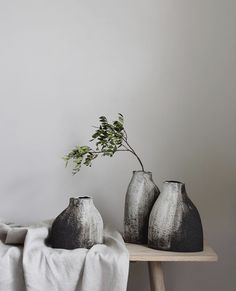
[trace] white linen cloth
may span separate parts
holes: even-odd
[[[39,224],[27,227],[20,227],[10,224],[0,223],[0,291],[125,291],[127,286],[129,263],[129,256],[126,247],[120,234],[116,231],[109,229],[104,229],[104,244],[95,245],[89,250],[81,248],[73,250],[56,249],[49,247],[45,244],[45,240],[48,236],[50,226],[52,221],[47,221]]]

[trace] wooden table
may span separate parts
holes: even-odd
[[[151,291],[165,291],[165,287],[162,266],[162,262],[214,262],[218,260],[218,256],[210,246],[206,245],[205,244],[203,252],[188,253],[172,252],[162,251],[151,249],[144,245],[140,245],[127,243],[126,245],[129,252],[130,260],[131,262],[135,262],[142,261],[148,262],[149,275],[150,281]]]

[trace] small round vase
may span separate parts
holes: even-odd
[[[53,248],[73,249],[78,248],[90,248],[94,245],[103,243],[103,221],[101,216],[97,209],[94,205],[92,197],[83,196],[85,197],[70,198],[69,206],[55,219],[52,225],[50,236],[50,243]]]
[[[138,171],[134,171],[132,178],[130,182],[127,190],[125,202],[124,221],[124,240],[130,243],[143,244],[147,243],[148,235],[148,226],[149,216],[152,208],[160,192],[158,188],[153,181],[151,172]]]
[[[203,232],[202,225],[199,213],[197,209],[189,198],[186,192],[184,183],[176,181],[166,181],[163,186],[163,190],[154,205],[150,216],[149,223],[148,242],[148,246],[155,249],[180,252],[197,252],[203,250]]]

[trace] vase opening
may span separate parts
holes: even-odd
[[[79,196],[78,199],[92,199],[92,197],[86,196]]]
[[[80,203],[80,205],[92,205],[93,203],[93,198],[88,196],[79,196],[77,199],[77,207]]]
[[[163,183],[171,183],[183,185],[184,183],[181,182],[176,180],[168,180]]]
[[[85,201],[87,201],[86,204],[89,203],[91,204],[93,200],[92,197],[86,196],[80,196],[77,198],[70,198],[69,203],[69,205],[78,207],[79,204],[85,203]]]
[[[175,192],[181,193],[185,193],[186,192],[185,185],[183,182],[175,180],[169,180],[164,182],[164,188],[172,191]]]
[[[148,171],[138,170],[134,170],[133,173],[141,173],[152,174],[152,172]]]

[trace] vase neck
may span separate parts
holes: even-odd
[[[165,181],[163,184],[163,190],[164,192],[179,194],[186,194],[185,184],[181,182],[177,181]]]
[[[147,171],[149,172],[143,171],[133,171],[133,177],[145,177],[151,179],[152,179],[152,172]]]
[[[93,205],[93,199],[91,197],[87,196],[80,196],[82,197],[74,198],[70,198],[69,202],[69,206],[75,206],[77,207],[83,205],[85,206],[86,204],[86,206],[91,205]]]

